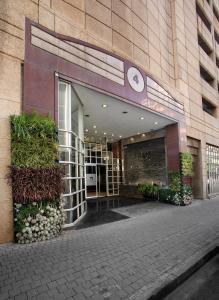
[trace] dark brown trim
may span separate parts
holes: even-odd
[[[130,68],[130,66],[132,66],[138,69],[144,76],[148,76],[151,78],[166,91],[171,95],[171,93],[161,84],[163,83],[159,83],[156,78],[154,78],[153,74],[147,73],[140,67],[118,55],[107,50],[97,46],[89,43],[82,40],[64,35],[51,30],[46,27],[42,26],[42,25],[30,20],[29,18],[25,18],[25,27],[29,27],[32,25],[33,25],[42,30],[56,37],[61,40],[80,44],[81,45],[86,46],[95,50],[97,50],[104,53],[114,57],[124,62],[124,64],[128,63]],[[176,101],[178,102],[182,104],[183,104],[181,101],[177,100]],[[25,37],[26,39],[26,34]]]

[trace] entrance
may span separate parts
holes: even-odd
[[[113,157],[113,153],[109,147],[110,143],[104,142],[106,143],[85,142],[85,176],[86,180],[85,184],[86,188],[86,199],[92,198],[110,196],[119,195],[119,190],[120,179],[121,159]]]
[[[85,166],[86,178],[85,182],[86,190],[86,194],[85,194],[87,199],[107,196],[107,182],[106,165],[102,164],[86,164]]]
[[[155,132],[175,122],[141,108],[119,100],[86,87],[77,84],[73,84],[60,80],[59,83],[59,104],[58,111],[59,133],[59,162],[62,164],[65,171],[65,175],[63,179],[66,187],[62,197],[64,206],[65,222],[64,227],[75,225],[87,212],[87,203],[86,199],[119,195],[121,180],[124,184],[124,165],[128,169],[124,161],[128,159],[124,156],[123,146],[129,144],[136,144],[137,150],[139,147],[139,142],[145,139],[145,132]],[[145,159],[149,165],[153,154],[147,153],[144,146],[138,156],[138,151],[133,151],[133,157],[131,165],[135,170],[130,171],[134,177],[142,175],[144,181],[146,177],[143,170],[147,168]],[[142,167],[139,169],[139,157],[144,159]],[[161,132],[162,138],[165,133]],[[160,171],[159,167],[156,172]],[[134,183],[137,184],[139,180]]]

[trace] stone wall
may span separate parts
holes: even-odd
[[[166,170],[165,149],[164,138],[159,138],[161,139],[157,139],[126,145],[124,148],[124,166],[125,184],[135,184],[149,182],[153,182],[159,184],[161,181],[164,185],[166,182]]]

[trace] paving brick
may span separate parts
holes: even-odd
[[[1,300],[8,299],[59,299],[72,299],[81,300],[93,299],[98,300],[135,299],[146,299],[156,289],[164,283],[176,278],[185,268],[191,265],[209,250],[218,244],[219,230],[218,220],[219,216],[219,197],[209,201],[195,201],[190,207],[177,207],[159,204],[156,210],[149,210],[150,204],[145,204],[141,207],[135,206],[128,208],[117,208],[118,212],[129,215],[129,219],[76,231],[67,231],[59,238],[49,241],[36,244],[24,245],[7,244],[0,246],[0,264],[1,268],[0,283]]]

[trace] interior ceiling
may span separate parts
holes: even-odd
[[[173,121],[139,107],[130,104],[110,96],[80,85],[74,83],[74,88],[84,107],[84,122],[85,136],[95,136],[98,138],[106,137],[110,140],[114,141],[136,135],[160,129],[175,122]],[[104,109],[103,105],[107,106]]]

